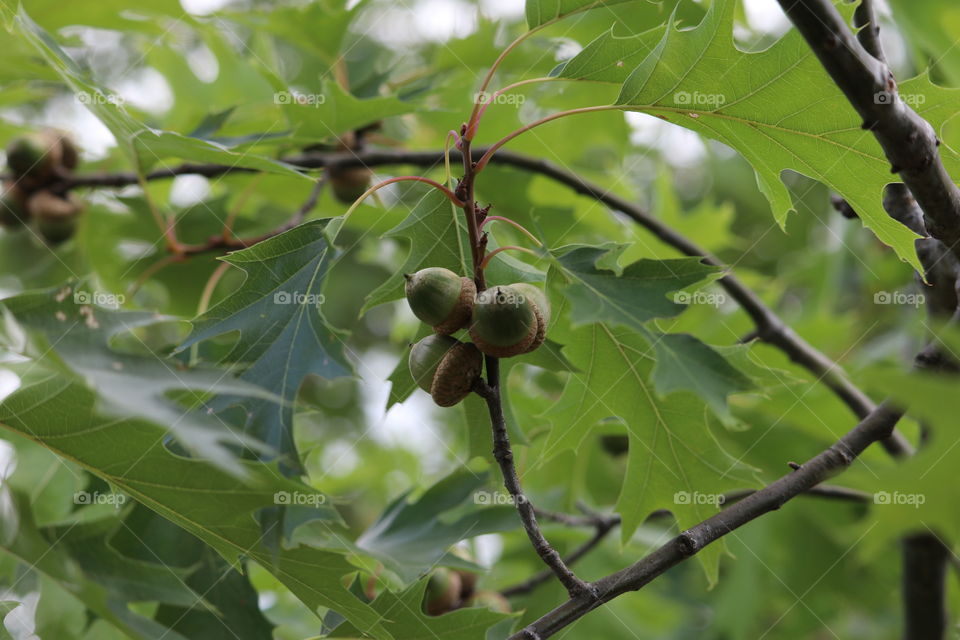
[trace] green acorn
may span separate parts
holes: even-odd
[[[474,306],[470,334],[473,341],[483,353],[496,357],[503,358],[525,353],[533,348],[542,325],[545,327],[535,301],[513,285],[503,285],[488,289],[477,295]]]
[[[342,204],[352,205],[370,186],[372,172],[366,167],[331,168],[328,173],[331,187],[335,196]]]
[[[438,567],[430,576],[424,596],[424,609],[428,615],[437,616],[455,609],[460,603],[459,596],[461,589],[460,578],[457,573],[443,567]]]
[[[15,228],[21,226],[26,223],[29,217],[29,212],[26,206],[26,196],[23,192],[16,184],[10,183],[6,183],[0,196],[0,226],[7,228]]]
[[[482,355],[473,344],[460,342],[452,337],[441,335],[430,335],[414,344],[409,354],[409,366],[411,374],[419,386],[430,393],[432,398],[437,405],[444,407],[454,406],[469,394],[482,369]]]
[[[474,301],[476,294],[476,287],[471,279],[459,276],[450,270],[439,267],[430,267],[404,276],[406,280],[405,291],[410,308],[419,319],[432,327],[436,333],[446,335],[451,334],[465,327],[470,321]]]
[[[30,196],[27,205],[30,216],[36,221],[38,233],[49,243],[54,245],[63,242],[73,236],[77,227],[81,204],[72,194],[64,198],[48,191],[39,191]]]
[[[61,148],[47,135],[41,133],[15,137],[6,147],[7,163],[13,174],[27,185],[39,184],[51,179],[54,175],[62,156]]]

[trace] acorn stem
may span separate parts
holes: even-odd
[[[480,225],[481,231],[488,222],[496,220],[508,223],[518,229],[528,237],[539,247],[543,246],[541,242],[528,230],[518,223],[506,217],[495,215],[488,215]]]
[[[505,245],[507,246],[500,247],[487,254],[480,264],[480,269],[485,269],[494,256],[504,251],[511,250],[521,251],[539,257],[539,255],[534,251],[527,248],[513,245]]]

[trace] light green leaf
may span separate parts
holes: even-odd
[[[861,121],[842,93],[835,86],[798,32],[792,31],[763,52],[745,53],[736,48],[733,37],[734,0],[714,1],[700,26],[688,31],[668,30],[654,51],[629,75],[616,104],[661,118],[727,144],[743,155],[756,170],[760,188],[770,202],[775,218],[782,227],[793,206],[789,192],[781,180],[781,172],[790,169],[819,180],[842,195],[879,239],[893,248],[902,259],[919,268],[913,245],[915,234],[886,214],[881,205],[882,188],[894,178],[880,147],[871,134],[860,127]],[[928,85],[924,92],[947,91]],[[952,151],[942,152],[954,162]]]
[[[675,392],[664,398],[658,397],[649,380],[653,363],[649,354],[652,346],[636,332],[603,324],[591,324],[571,332],[565,351],[570,359],[582,372],[570,376],[559,400],[546,415],[552,421],[552,429],[544,449],[544,456],[553,456],[567,449],[577,450],[599,422],[614,418],[625,426],[629,440],[628,463],[616,509],[622,516],[622,539],[625,543],[648,515],[659,508],[673,512],[681,531],[707,518],[718,510],[719,496],[728,490],[755,485],[744,466],[723,450],[709,429],[707,408],[697,397],[685,392]],[[698,556],[711,583],[716,581],[722,547],[710,545]]]
[[[528,28],[532,30],[564,18],[575,13],[595,8],[609,6],[622,3],[629,0],[526,0],[525,11]]]
[[[383,617],[385,627],[398,638],[405,640],[487,640],[487,630],[511,616],[493,612],[485,608],[462,608],[437,617],[427,616],[422,610],[422,603],[429,578],[425,578],[399,593],[385,591],[369,605]],[[346,623],[337,628],[327,637],[338,638],[357,638],[358,629],[354,625]]]

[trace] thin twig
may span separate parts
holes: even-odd
[[[832,446],[798,467],[792,472],[682,533],[629,567],[594,582],[595,594],[570,599],[512,636],[510,640],[526,640],[532,637],[544,639],[553,635],[599,606],[627,592],[638,590],[674,566],[696,554],[707,545],[760,516],[774,510],[848,467],[869,445],[888,436],[901,416],[901,411],[883,403]]]

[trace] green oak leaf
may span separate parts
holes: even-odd
[[[642,330],[646,322],[654,318],[667,318],[679,314],[685,307],[667,296],[717,273],[718,269],[703,263],[697,258],[682,258],[667,260],[639,260],[623,268],[617,273],[610,254],[623,248],[577,246],[558,250],[557,259],[550,270],[567,283],[563,291],[572,308],[571,319],[575,325],[602,322],[620,324]]]
[[[369,555],[378,559],[405,582],[412,582],[436,565],[443,565],[469,569],[478,568],[446,551],[459,541],[480,535],[517,529],[519,522],[513,506],[491,506],[477,500],[478,492],[488,481],[489,474],[461,470],[442,479],[414,501],[410,500],[409,492],[402,494],[389,505],[373,524],[362,533],[356,542],[357,547]]]
[[[300,465],[292,434],[292,407],[301,384],[307,375],[314,374],[328,379],[351,375],[351,370],[343,355],[343,336],[325,320],[322,309],[324,279],[334,259],[335,251],[325,235],[327,221],[309,222],[243,250],[231,253],[224,260],[247,273],[247,279],[239,289],[194,321],[194,331],[178,348],[180,352],[195,344],[229,332],[239,331],[239,338],[227,360],[246,367],[239,378],[261,386],[285,401],[280,403],[257,398],[222,397],[212,405],[219,410],[238,403],[247,413],[246,426],[257,439],[268,444],[283,456],[283,464],[296,470]]]
[[[665,395],[675,391],[688,390],[697,393],[718,415],[727,420],[731,419],[727,405],[727,397],[732,394],[749,390],[754,386],[750,378],[738,369],[725,357],[715,349],[689,334],[659,334],[651,337],[656,351],[656,362],[651,376],[659,394]]]
[[[26,357],[31,357],[35,349],[42,350],[36,361],[67,372],[97,392],[101,410],[117,417],[137,417],[161,424],[187,450],[235,473],[242,472],[230,447],[240,445],[262,452],[267,449],[264,444],[232,429],[222,420],[196,408],[211,394],[227,394],[276,406],[281,398],[254,384],[238,379],[227,370],[210,368],[187,369],[156,354],[144,355],[125,353],[111,348],[111,342],[121,337],[132,339],[141,349],[148,346],[136,335],[137,330],[171,319],[154,313],[122,311],[94,304],[108,295],[83,282],[74,282],[55,288],[27,293],[0,301],[13,324],[25,329],[41,343],[35,347],[25,342],[13,349]],[[168,394],[179,394],[191,404],[185,407],[170,400]]]
[[[727,144],[743,155],[756,171],[760,188],[770,203],[775,218],[782,227],[794,205],[780,174],[789,169],[816,179],[842,195],[860,215],[863,223],[904,260],[920,269],[913,245],[915,234],[886,214],[881,205],[882,188],[895,179],[879,145],[870,133],[861,129],[861,120],[831,80],[799,33],[793,30],[762,52],[746,53],[737,48],[732,35],[736,0],[719,0],[711,4],[704,20],[694,30],[667,29],[657,46],[626,78],[616,104],[628,109],[646,113]],[[568,63],[566,77],[619,79],[619,68],[610,69],[610,62],[621,54],[623,42],[603,36]],[[956,99],[956,90],[940,88],[925,80],[907,85],[912,98],[922,95],[926,105]],[[955,173],[960,164],[953,149],[940,149],[949,170]],[[939,132],[943,129],[948,118],[933,110],[925,115]]]
[[[384,617],[384,625],[395,637],[407,640],[487,640],[487,630],[512,616],[494,612],[485,608],[462,608],[437,617],[427,616],[422,609],[422,602],[428,581],[426,577],[399,593],[385,591],[369,604]],[[337,638],[357,638],[358,629],[350,623],[343,623],[326,637]]]
[[[317,518],[326,519],[332,527],[341,522],[334,508],[326,506],[326,498],[304,484],[283,477],[276,465],[243,461],[243,475],[228,474],[207,461],[175,455],[163,445],[167,427],[141,419],[104,416],[96,411],[96,395],[79,381],[56,373],[26,382],[0,405],[0,428],[14,432],[79,465],[205,542],[234,566],[244,558],[257,562],[289,588],[310,610],[318,613],[318,607],[332,608],[374,637],[391,639],[378,615],[341,585],[342,578],[356,571],[341,553],[302,546],[279,548],[266,545],[271,532],[262,530],[255,514],[265,509],[274,509],[280,495],[298,493],[311,498]]]
[[[170,598],[190,602],[203,597],[183,585],[178,574],[158,565],[154,568],[134,567],[132,562],[120,560],[115,554],[112,564],[109,557],[101,557],[97,554],[88,556],[86,565],[76,562],[69,550],[82,550],[82,546],[71,546],[63,543],[64,531],[44,531],[37,527],[27,498],[4,488],[0,492],[0,510],[4,516],[0,520],[0,551],[14,558],[31,570],[47,577],[80,600],[87,608],[129,636],[159,640],[163,638],[186,640],[186,637],[129,609],[129,604],[139,599]],[[121,575],[125,574],[133,591],[127,593],[119,582],[109,583]],[[0,623],[0,638],[6,637],[4,627]],[[83,539],[83,535],[70,539],[74,544]],[[8,612],[0,609],[0,618]],[[103,548],[102,539],[96,546]],[[157,584],[151,585],[153,579]]]
[[[597,424],[612,418],[625,425],[629,440],[627,467],[616,509],[622,516],[622,541],[629,540],[639,525],[656,509],[666,509],[674,513],[679,527],[685,529],[716,513],[719,493],[756,484],[743,465],[725,452],[710,430],[707,407],[699,398],[688,392],[675,392],[661,399],[650,382],[653,363],[648,354],[653,346],[638,333],[629,329],[598,323],[571,330],[565,348],[566,354],[582,373],[571,374],[559,400],[545,415],[553,424],[543,454],[548,458],[568,449],[577,450]],[[698,555],[711,584],[717,580],[719,558],[723,550],[721,545],[711,545]]]
[[[525,4],[525,12],[528,28],[532,30],[537,29],[581,11],[623,3],[630,0],[527,0]]]

